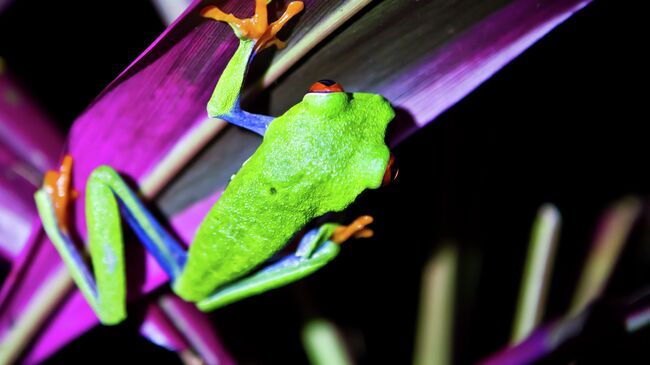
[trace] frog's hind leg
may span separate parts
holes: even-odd
[[[95,277],[91,273],[86,265],[82,256],[73,243],[66,221],[66,196],[70,196],[72,192],[69,185],[71,160],[67,155],[60,173],[50,172],[43,189],[38,190],[35,197],[39,213],[45,230],[62,257],[74,280],[103,324],[115,324],[121,322],[126,316],[126,293],[125,270],[120,212],[124,214],[129,224],[173,281],[182,272],[186,259],[185,250],[155,219],[142,205],[135,194],[112,168],[105,166],[97,168],[89,177],[86,190],[86,213],[90,251]]]
[[[336,257],[340,251],[340,244],[351,236],[360,237],[369,237],[373,232],[364,226],[372,222],[372,218],[368,216],[362,216],[349,226],[339,226],[335,224],[326,224],[317,229],[309,231],[302,239],[295,252],[263,268],[251,276],[233,283],[219,290],[208,298],[198,302],[198,307],[203,311],[210,311],[251,296],[292,283],[313,273],[324,266]]]

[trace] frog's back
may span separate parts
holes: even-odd
[[[281,117],[275,119],[267,131],[263,143],[232,180],[220,199],[201,224],[189,252],[188,262],[174,289],[184,299],[196,301],[207,297],[219,287],[253,270],[279,250],[309,221],[327,212],[341,210],[351,203],[362,190],[379,186],[389,153],[383,141],[386,125],[393,115],[389,104],[381,97],[375,101],[382,103],[382,112],[370,121],[363,118],[344,119],[351,113],[343,113],[339,116],[325,115],[311,112],[304,102],[297,105]],[[370,123],[363,127],[358,123]]]

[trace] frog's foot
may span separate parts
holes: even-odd
[[[374,232],[370,229],[365,227],[373,222],[373,217],[368,215],[364,215],[359,217],[355,220],[349,225],[345,226],[340,226],[335,229],[331,237],[331,240],[336,243],[341,244],[347,240],[351,237],[358,238],[368,238],[373,236]]]
[[[202,16],[227,23],[231,26],[239,39],[244,40],[252,40],[256,42],[255,51],[261,50],[274,45],[281,49],[285,47],[285,43],[276,38],[276,35],[291,18],[303,10],[304,6],[302,1],[293,1],[289,3],[284,13],[275,22],[268,24],[266,0],[255,0],[256,4],[255,9],[255,14],[250,18],[240,19],[231,14],[227,14],[223,12],[216,6],[208,6],[201,11]]]
[[[69,229],[68,221],[69,215],[69,207],[73,200],[77,199],[78,192],[72,188],[72,165],[73,161],[71,155],[65,155],[58,171],[54,170],[50,170],[46,172],[43,184],[43,189],[48,195],[52,202],[56,217],[60,228],[63,232],[68,233]]]

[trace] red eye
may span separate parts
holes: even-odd
[[[310,87],[309,92],[316,93],[323,93],[342,92],[344,91],[341,85],[336,82],[332,80],[320,80],[315,83]]]
[[[391,152],[390,156],[385,172],[382,183],[382,186],[385,186],[389,184],[396,179],[399,173],[399,169],[396,162],[395,157]]]

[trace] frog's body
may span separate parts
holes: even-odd
[[[296,252],[252,274],[282,248],[306,223],[326,213],[344,209],[365,189],[379,187],[385,179],[390,153],[384,142],[385,130],[394,113],[389,103],[380,95],[361,93],[344,93],[339,86],[320,83],[297,104],[280,117],[274,118],[246,113],[239,108],[239,93],[250,59],[257,50],[269,44],[280,44],[273,36],[289,18],[302,9],[302,2],[291,2],[286,13],[275,23],[266,25],[266,0],[256,0],[256,17],[242,21],[211,7],[204,11],[205,16],[229,22],[241,39],[239,48],[222,74],[208,107],[209,114],[264,135],[263,143],[234,177],[220,198],[201,224],[188,253],[159,225],[117,173],[108,166],[98,167],[90,176],[86,190],[86,211],[90,249],[96,278],[95,282],[72,243],[66,223],[68,199],[74,195],[69,184],[71,157],[65,157],[60,173],[50,172],[36,198],[45,229],[62,256],[76,282],[102,322],[108,324],[117,323],[125,318],[125,277],[120,212],[171,278],[173,290],[184,299],[198,303],[199,309],[210,310],[258,293],[290,283],[319,269],[338,254],[339,248],[330,238],[336,225],[328,224],[304,236]],[[364,218],[353,228],[344,230],[344,236],[369,233],[363,228],[371,219]]]
[[[388,103],[379,95],[359,93],[336,93],[326,94],[310,93],[298,104],[272,122],[267,130],[262,144],[235,176],[222,196],[204,220],[190,249],[188,263],[175,289],[183,298],[195,300],[208,295],[232,278],[239,277],[274,254],[301,228],[314,218],[331,211],[340,211],[349,205],[364,189],[380,187],[389,155],[383,136],[393,112]]]

